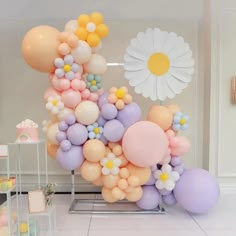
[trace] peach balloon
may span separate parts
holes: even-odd
[[[118,187],[122,190],[123,190],[127,189],[128,185],[128,181],[125,179],[120,179],[118,182]]]
[[[78,46],[75,48],[71,50],[71,54],[73,57],[76,63],[80,64],[84,64],[84,63],[88,62],[91,57],[92,54],[90,46],[85,41],[79,40]]]
[[[121,155],[122,153],[122,147],[119,145],[115,145],[112,149],[113,153],[117,156]]]
[[[180,111],[181,110],[179,106],[180,105],[175,104],[171,104],[167,106],[167,107],[172,113],[173,114]]]
[[[54,64],[54,60],[59,57],[60,57],[58,53],[58,47],[60,43],[59,39],[59,35],[60,33],[57,29],[50,26],[44,25],[40,26],[38,26],[33,28],[29,31],[28,31],[23,40],[22,47],[22,52],[25,60],[32,68],[41,72],[54,72],[55,68]]]
[[[114,198],[112,195],[112,190],[105,187],[103,187],[102,190],[102,196],[105,201],[109,203],[113,203],[117,201],[119,199]]]
[[[129,176],[128,178],[128,182],[131,187],[136,187],[140,185],[140,181],[138,177],[136,176]]]
[[[173,120],[173,115],[171,111],[167,108],[163,106],[159,106],[155,105],[153,106],[152,106],[148,113],[147,120],[153,122],[161,127],[164,131],[170,128],[172,124]]]
[[[101,175],[99,178],[92,182],[95,186],[103,186],[103,183]]]
[[[139,187],[132,188],[134,189],[130,192],[126,192],[126,199],[131,202],[135,202],[142,198],[143,192],[142,187],[139,186]]]
[[[105,155],[109,155],[107,154],[112,153],[112,150],[108,147],[106,145],[105,150]]]
[[[65,120],[65,119],[69,114],[73,114],[74,112],[72,109],[64,107],[62,110],[61,109],[57,115],[58,119],[61,121]]]
[[[125,156],[123,155],[118,156],[119,159],[121,159],[121,163],[120,167],[124,167],[129,163]]]
[[[56,154],[59,147],[59,145],[57,145],[53,144],[48,141],[47,144],[47,151],[48,155],[52,158],[56,158]]]
[[[77,30],[78,26],[77,20],[71,20],[67,22],[65,26],[64,31],[69,32],[75,32]]]
[[[47,139],[50,143],[58,145],[59,144],[56,138],[56,134],[59,132],[58,123],[54,123],[48,127],[47,132]]]
[[[83,147],[83,154],[86,160],[93,162],[98,162],[103,158],[105,157],[105,146],[102,141],[101,141],[97,139],[91,139],[86,142]]]
[[[88,162],[90,161],[85,160],[80,168],[80,173],[82,177],[86,180],[91,182],[97,180],[101,175],[101,168],[100,164],[96,163]]]
[[[125,194],[120,188],[116,187],[112,189],[112,195],[115,199],[122,200],[125,198]]]
[[[126,168],[121,168],[119,174],[121,178],[127,179],[129,177],[130,173],[128,169]]]
[[[144,185],[149,179],[151,175],[151,169],[149,168],[139,167],[132,165],[134,164],[129,163],[126,167],[128,170],[130,174],[130,176],[137,176],[139,178],[140,184],[140,185]]]
[[[103,183],[105,187],[111,189],[117,186],[117,184],[120,179],[121,178],[117,175],[103,175],[102,178]]]
[[[107,67],[105,59],[100,55],[96,54],[92,54],[92,55],[89,60],[85,65],[85,69],[87,72],[88,73],[101,75],[105,73],[107,69]]]

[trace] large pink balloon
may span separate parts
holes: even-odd
[[[164,158],[167,152],[168,148],[168,140],[164,132],[157,124],[147,121],[140,121],[128,128],[124,135],[122,143],[122,147],[125,155],[128,160],[135,165],[142,167],[148,167],[158,163]]]
[[[81,100],[81,96],[80,92],[75,91],[71,89],[67,90],[62,93],[62,101],[63,101],[65,106],[70,108],[74,108],[73,109],[79,104]]]
[[[38,26],[33,28],[29,31],[27,33],[24,38],[22,45],[22,51],[25,61],[33,68],[41,72],[54,72],[55,68],[54,64],[54,60],[58,57],[60,57],[58,53],[58,47],[60,43],[59,39],[59,35],[60,33],[57,29],[50,26],[44,25],[40,26]]]

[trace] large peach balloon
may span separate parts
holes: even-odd
[[[139,186],[134,188],[133,189],[133,190],[129,192],[126,192],[126,199],[131,202],[135,202],[139,200],[139,198],[140,200],[143,194],[143,191],[141,186]]]
[[[56,134],[59,132],[58,123],[54,123],[48,127],[47,132],[47,138],[50,143],[58,145],[59,144],[56,138]]]
[[[162,129],[156,124],[152,122],[146,121],[140,121],[129,127],[125,133],[123,137],[122,144],[122,148],[126,158],[132,163],[140,167],[148,167],[158,163],[164,158],[167,152],[169,143],[166,135]]]
[[[119,199],[114,198],[112,195],[112,190],[105,187],[103,187],[102,190],[102,196],[105,201],[111,203],[115,202]]]
[[[93,182],[91,181],[93,181],[97,180],[101,175],[101,165],[97,163],[93,163],[86,160],[85,160],[81,167],[80,166],[80,171],[81,175],[85,180]]]
[[[102,177],[103,183],[105,187],[110,189],[116,187],[118,182],[120,178],[118,175],[105,175],[103,176]]]
[[[59,36],[60,32],[55,28],[45,25],[41,25],[43,26],[38,26],[33,28],[29,31],[28,31],[23,40],[22,47],[22,51],[24,58],[26,61],[32,68],[41,72],[54,72],[55,68],[54,64],[54,60],[58,57],[59,57],[58,51],[58,47],[60,42],[59,40]]]
[[[101,175],[99,178],[92,182],[95,186],[103,186],[103,183]]]
[[[105,146],[102,141],[95,139],[91,139],[86,142],[83,147],[83,154],[86,160],[93,162],[97,162],[101,160],[101,159],[105,157]]]
[[[140,182],[139,183],[140,185],[144,185],[149,179],[151,175],[151,169],[149,168],[139,167],[132,165],[134,164],[129,163],[126,167],[128,170],[130,174],[130,176],[136,176],[138,177]]]
[[[53,144],[48,141],[47,144],[47,151],[49,156],[53,158],[56,158],[56,154],[59,147],[59,145]]]
[[[159,106],[155,105],[153,106],[152,106],[148,113],[147,120],[155,123],[161,127],[164,131],[170,128],[172,124],[173,120],[173,115],[171,111],[167,108],[163,106]]]
[[[173,113],[173,114],[180,111],[181,110],[179,106],[180,105],[175,104],[171,104],[166,107]]]

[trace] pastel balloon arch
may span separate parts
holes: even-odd
[[[189,118],[181,110],[177,103],[166,106],[154,105],[150,108],[145,120],[141,120],[141,107],[134,102],[126,87],[112,87],[106,93],[102,88],[103,75],[107,69],[106,60],[99,53],[103,39],[107,36],[109,31],[101,13],[94,12],[90,15],[84,14],[80,15],[77,20],[67,22],[62,32],[50,26],[44,25],[35,27],[25,34],[22,45],[22,50],[25,61],[34,69],[41,72],[49,73],[50,86],[44,94],[45,103],[51,119],[43,122],[43,128],[46,133],[48,154],[55,159],[60,166],[69,171],[78,169],[83,178],[97,186],[101,186],[101,190],[104,200],[110,203],[125,199],[136,204],[143,209],[154,209],[162,202],[168,205],[173,205],[178,202],[187,211],[195,213],[205,213],[215,205],[219,197],[219,188],[215,179],[204,169],[185,169],[182,158],[190,149],[190,143],[186,137],[179,135],[179,131],[187,130]],[[183,91],[191,81],[194,70],[194,62],[191,49],[181,36],[155,28],[138,33],[137,37],[132,39],[124,57],[124,63],[125,77],[134,88],[135,92],[149,98],[154,101],[173,97]]]

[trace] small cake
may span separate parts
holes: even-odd
[[[16,130],[17,135],[17,139],[16,142],[35,142],[39,141],[38,134],[38,124],[29,119],[27,119],[23,121],[16,126],[17,132]]]

